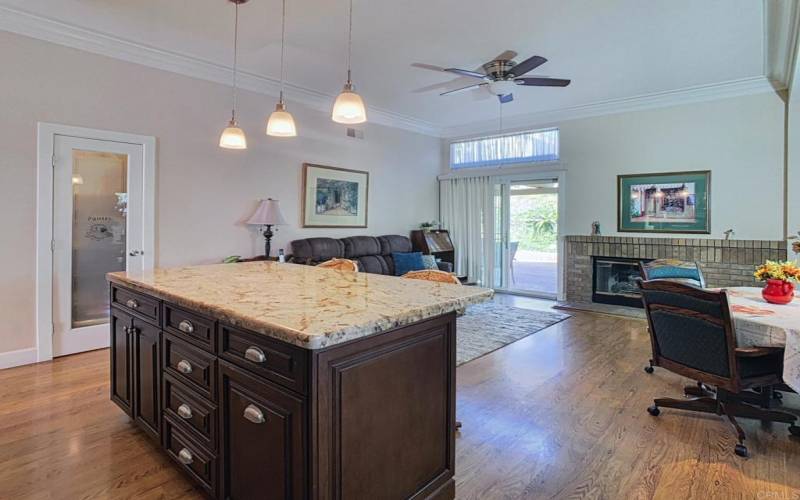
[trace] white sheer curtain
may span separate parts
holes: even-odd
[[[451,143],[450,165],[452,169],[475,167],[489,167],[515,163],[559,160],[559,129],[548,129],[544,130],[504,135],[492,136]]]
[[[494,181],[491,176],[441,179],[440,186],[441,221],[444,228],[449,230],[455,249],[455,270],[460,275],[464,275],[484,286],[492,286],[492,281],[490,273],[494,250],[493,228],[494,224]]]

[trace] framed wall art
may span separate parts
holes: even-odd
[[[302,209],[303,227],[327,227],[366,228],[367,224],[369,172],[305,163],[303,167],[303,205]]]
[[[625,175],[618,175],[617,183],[618,232],[684,233],[710,234],[710,171],[683,172]]]

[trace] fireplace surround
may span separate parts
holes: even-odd
[[[593,289],[593,257],[626,258],[634,261],[669,258],[698,262],[704,274],[708,287],[761,286],[753,276],[754,269],[766,260],[786,260],[786,241],[764,240],[739,240],[606,236],[565,236],[564,241],[564,300],[571,303],[592,303]]]

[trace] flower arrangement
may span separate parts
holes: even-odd
[[[767,260],[766,263],[758,267],[754,273],[755,278],[760,281],[773,280],[800,282],[800,268],[794,262],[771,261]]]

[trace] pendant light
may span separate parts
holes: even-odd
[[[349,6],[349,25],[348,48],[347,64],[348,68],[347,73],[347,80],[342,91],[338,96],[335,101],[332,112],[332,121],[344,124],[355,124],[367,122],[366,109],[363,100],[355,91],[351,78],[352,31],[353,1],[350,0]]]
[[[227,149],[247,149],[247,144],[246,137],[243,130],[238,125],[236,119],[237,95],[237,69],[238,47],[238,21],[239,17],[238,12],[239,5],[247,2],[249,0],[228,0],[235,5],[235,20],[234,43],[233,82],[233,93],[232,112],[231,119],[227,126],[223,131],[220,138],[219,147]]]
[[[291,114],[286,111],[286,107],[283,99],[284,79],[285,32],[286,0],[282,0],[281,50],[280,63],[280,96],[274,112],[270,116],[267,125],[266,134],[270,136],[283,137],[293,137],[297,135],[295,123]]]

